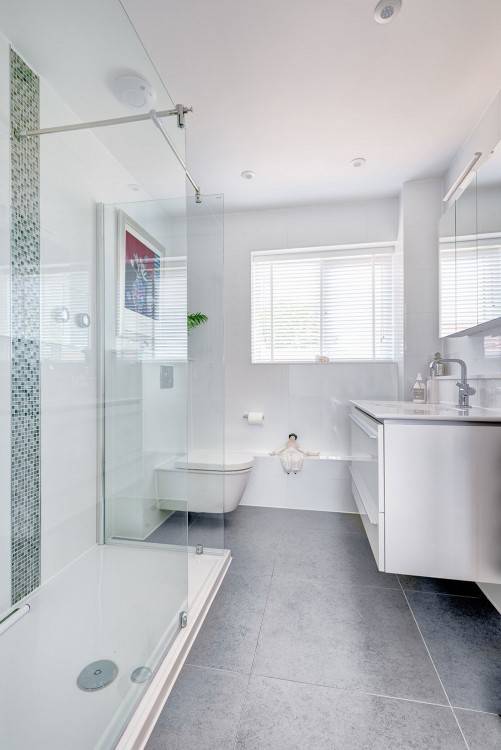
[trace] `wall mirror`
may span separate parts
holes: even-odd
[[[439,228],[440,309],[440,337],[464,335],[486,328],[501,317],[501,144],[478,170],[456,201],[449,205],[441,218]]]

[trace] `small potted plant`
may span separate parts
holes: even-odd
[[[207,322],[208,320],[208,316],[200,312],[194,312],[196,313],[191,313],[187,315],[187,327],[189,331]]]

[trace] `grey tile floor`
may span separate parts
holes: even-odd
[[[501,750],[501,634],[501,618],[474,584],[379,574],[357,515],[241,507],[225,518],[226,546],[232,549],[233,562],[147,746],[147,750],[176,750],[192,746],[200,750],[463,750]],[[192,543],[207,543],[220,533],[221,518],[191,518]]]

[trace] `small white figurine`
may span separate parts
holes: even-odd
[[[310,452],[302,450],[297,442],[297,434],[291,433],[288,437],[288,441],[284,447],[271,452],[270,455],[279,455],[283,469],[288,474],[292,473],[297,474],[303,467],[304,456],[318,456],[320,452]]]

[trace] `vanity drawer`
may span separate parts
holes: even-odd
[[[375,513],[384,512],[384,472],[383,449],[383,425],[354,407],[350,413],[351,446],[350,446],[352,478],[357,487],[366,508],[368,516],[374,518]]]
[[[384,524],[384,454],[383,425],[354,407],[350,413],[351,455],[350,471],[352,479],[352,493],[379,570],[385,571]]]
[[[384,539],[384,513],[371,512],[369,516],[366,497],[364,500],[360,494],[359,487],[352,475],[352,491],[356,506],[359,513],[371,548],[379,570],[384,572],[385,568]]]

